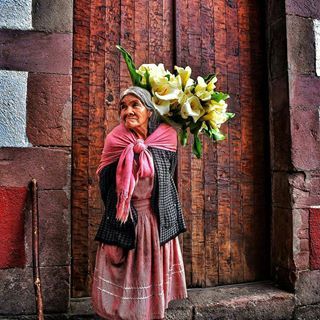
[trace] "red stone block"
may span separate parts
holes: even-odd
[[[28,82],[27,117],[27,135],[30,142],[34,145],[71,146],[71,115],[72,111],[71,98],[71,76],[67,75],[54,75],[29,73]]]
[[[319,105],[320,80],[320,78],[315,76],[297,75],[298,74],[289,73],[290,102],[290,107],[297,106],[305,106],[312,107],[310,106],[318,107]]]
[[[310,226],[309,225],[310,233],[310,266],[311,270],[320,269],[320,206],[316,207],[314,207],[310,208],[310,218],[309,222]]]
[[[71,165],[70,160],[71,156],[69,151],[50,148],[0,148],[0,185],[15,187],[28,185],[32,178],[38,179],[39,189],[62,189],[68,187],[70,184],[70,177]]]
[[[286,5],[286,13],[289,14],[313,18],[315,18],[319,19],[320,17],[320,11],[319,0],[305,0],[301,1],[293,0],[287,0],[285,1]],[[277,3],[279,4],[279,0]]]
[[[290,113],[291,115],[291,125],[292,147],[292,162],[295,168],[299,170],[311,170],[320,169],[320,147],[319,112],[317,108],[311,107],[305,107],[303,108],[292,108]]]
[[[12,188],[10,187],[0,187],[0,227],[1,231],[0,236],[0,268],[5,268],[24,267],[25,261],[24,236],[24,211],[27,195],[27,188],[21,187]]]
[[[0,47],[4,49],[0,49],[0,68],[3,69],[23,71],[43,72],[61,74],[71,74],[72,60],[72,34],[67,34],[57,33],[53,34],[41,32],[14,30],[0,30]]]

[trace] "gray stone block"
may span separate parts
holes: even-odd
[[[257,283],[219,287],[203,290],[190,290],[189,299],[194,305],[195,309],[194,319],[257,319],[261,320],[268,319],[291,319],[294,309],[294,299],[293,294],[288,293],[277,288],[270,283]]]
[[[26,107],[27,83],[28,73],[26,72],[9,71],[1,70],[0,75],[0,147],[28,147],[28,141],[26,135]]]
[[[302,271],[297,273],[296,290],[296,294],[295,296],[297,305],[304,305],[320,303],[320,270],[316,270],[312,271]]]
[[[0,1],[0,28],[7,29],[16,29],[27,30],[32,29],[32,0],[8,0],[4,1]]]
[[[49,31],[68,32],[72,32],[73,8],[73,0],[34,0],[33,3],[33,25],[34,29],[38,30]]]
[[[33,272],[31,267],[27,267],[23,269],[8,269],[0,270],[0,306],[1,314],[10,316],[36,314],[36,306],[35,291],[33,283]],[[68,311],[69,297],[70,270],[69,267],[52,267],[48,268],[41,268],[40,270],[41,284],[43,293],[44,311],[46,313],[63,313]]]
[[[317,305],[310,305],[296,308],[294,315],[294,320],[305,320],[316,319],[320,319],[320,304],[315,304]]]
[[[313,29],[313,24],[312,20],[300,17],[294,16],[287,16],[287,34],[288,56],[288,66],[289,70],[302,74],[315,74],[315,41]]]

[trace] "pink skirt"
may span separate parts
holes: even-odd
[[[100,316],[106,319],[133,319],[138,320],[163,319],[170,300],[187,298],[187,294],[183,260],[178,237],[171,240],[164,245],[160,247],[157,218],[151,207],[150,199],[137,199],[133,200],[138,213],[138,221],[136,229],[136,249],[128,250],[112,245],[99,244],[97,253],[92,290],[92,301],[95,312]]]

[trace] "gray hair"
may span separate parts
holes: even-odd
[[[137,86],[132,86],[128,88],[121,92],[120,97],[120,101],[127,95],[131,94],[132,95],[136,96],[144,105],[148,110],[152,111],[152,114],[148,122],[148,133],[150,134],[154,132],[160,124],[162,122],[161,118],[152,101],[152,99],[151,95],[148,90],[145,89]]]

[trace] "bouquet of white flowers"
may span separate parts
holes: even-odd
[[[163,64],[143,64],[137,69],[129,53],[120,46],[116,46],[121,52],[127,65],[133,84],[146,89],[151,93],[153,102],[157,111],[166,122],[179,129],[179,138],[180,142],[184,147],[188,142],[189,131],[194,136],[192,151],[200,159],[202,152],[202,145],[198,134],[203,133],[215,141],[222,140],[226,137],[220,131],[220,126],[229,119],[235,117],[234,113],[226,112],[228,104],[224,101],[229,98],[228,94],[215,91],[217,79],[216,74],[210,74],[205,77],[198,76],[196,81],[191,78],[191,69],[188,65],[185,69],[177,66],[173,67],[177,73],[173,74],[165,69]]]

